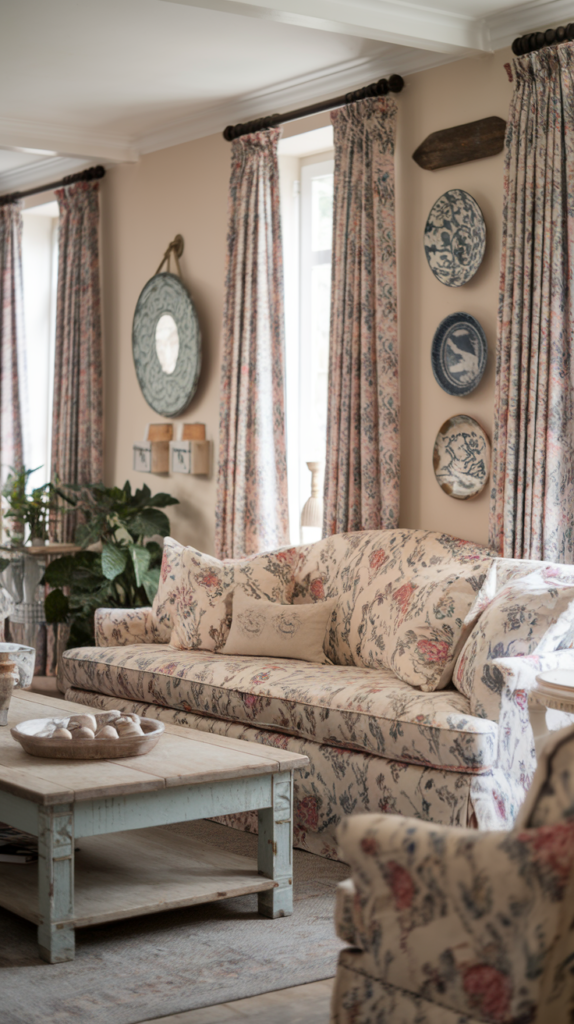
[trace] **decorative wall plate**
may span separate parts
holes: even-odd
[[[486,240],[486,229],[481,210],[472,196],[460,189],[454,189],[446,192],[435,202],[429,214],[425,228],[424,241],[425,251],[430,268],[437,279],[443,284],[450,287],[458,287],[468,282],[478,270],[484,255]]]
[[[433,466],[437,481],[445,493],[454,498],[464,500],[475,496],[483,490],[488,480],[490,469],[490,442],[484,430],[477,421],[466,415],[457,415],[447,420],[441,427],[436,437],[433,454]]]
[[[462,312],[451,314],[442,320],[434,335],[431,352],[431,363],[435,379],[442,389],[450,395],[465,396],[475,389],[483,376],[487,360],[487,343],[485,334],[479,322],[469,314]]]
[[[185,410],[196,391],[201,367],[201,336],[197,314],[190,295],[182,281],[174,274],[163,272],[157,274],[146,283],[138,299],[134,316],[132,332],[133,354],[137,377],[144,397],[154,411],[165,417],[177,416]]]

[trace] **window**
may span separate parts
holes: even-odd
[[[311,461],[325,463],[327,407],[333,194],[333,159],[323,152],[320,157],[310,155],[302,157],[279,156],[282,179],[282,213],[285,265],[286,331],[286,418],[290,524],[291,542],[296,544],[317,539],[322,535],[320,529],[300,528],[301,511],[311,492],[311,474],[306,464]],[[293,143],[293,137],[285,142]]]
[[[59,210],[58,202],[54,201],[23,210],[22,252],[24,316],[27,363],[27,413],[24,424],[24,463],[29,468],[41,467],[30,479],[30,490],[50,480],[51,427],[54,363]]]

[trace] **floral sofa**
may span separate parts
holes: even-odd
[[[574,774],[574,727],[555,732],[543,749],[531,789],[512,832],[504,835],[449,828],[392,816],[364,815],[344,819],[339,831],[342,858],[351,866],[352,877],[337,888],[336,933],[350,946],[341,951],[332,1001],[331,1024],[416,1024],[478,1024],[482,1022],[570,1024],[574,1007]]]
[[[159,590],[153,609],[100,609],[96,617],[97,647],[68,650],[64,656],[58,684],[68,699],[94,707],[128,709],[172,723],[305,753],[310,765],[296,779],[295,845],[326,856],[337,857],[336,826],[345,815],[381,811],[444,824],[492,829],[511,828],[536,768],[526,696],[541,668],[574,667],[568,594],[574,583],[573,567],[498,559],[484,548],[435,532],[396,530],[336,535],[310,545],[265,554],[267,568],[279,587],[291,573],[289,599],[293,606],[337,598],[325,641],[325,664],[282,658],[234,656],[221,653],[222,631],[211,626],[207,642],[213,649],[182,649],[173,625],[176,613],[197,645],[201,623],[194,595],[201,589],[215,587],[230,565],[250,566],[251,562],[221,563],[208,559],[209,569],[175,587],[187,551],[196,567],[205,558],[167,538]],[[546,575],[524,598],[514,593],[497,613],[495,601],[535,571]],[[533,626],[559,599],[561,612],[541,643],[532,638]],[[478,603],[480,617],[465,626],[462,618]],[[256,827],[255,822],[242,820],[242,827]]]

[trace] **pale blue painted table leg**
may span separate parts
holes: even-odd
[[[291,915],[293,908],[293,772],[283,772],[272,775],[273,794],[272,806],[259,810],[258,865],[259,873],[274,879],[278,883],[275,888],[258,894],[258,910],[261,915],[273,918]]]
[[[74,819],[71,805],[60,805],[55,807],[39,808],[38,815],[39,832],[38,837],[38,883],[38,895],[40,922],[38,929],[38,940],[41,957],[51,963],[55,963],[75,959],[75,935],[72,921],[74,910]]]

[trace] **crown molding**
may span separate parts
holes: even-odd
[[[32,148],[56,151],[61,156],[78,158],[82,157],[93,160],[108,160],[112,162],[130,162],[138,160],[138,153],[134,149],[129,139],[116,136],[110,136],[62,125],[0,117],[0,147],[9,149]]]
[[[492,48],[496,50],[510,45],[516,37],[532,31],[568,23],[574,19],[574,7],[571,0],[534,0],[487,18],[486,23],[490,36]]]
[[[403,0],[161,0],[165,2],[211,10],[233,15],[273,21],[316,30],[347,35],[447,54],[466,55],[475,51],[489,51],[489,42],[484,20],[425,6]]]
[[[0,174],[0,193],[4,194],[36,187],[86,168],[94,161],[88,161],[84,158],[62,157],[56,156],[18,167]]]
[[[427,69],[456,60],[457,57],[390,45],[367,58],[360,58],[320,71],[307,74],[270,88],[259,90],[239,99],[215,105],[196,114],[173,122],[134,141],[134,146],[141,155],[222,132],[227,125],[238,123],[276,112],[289,110],[358,88],[394,73],[407,74]]]

